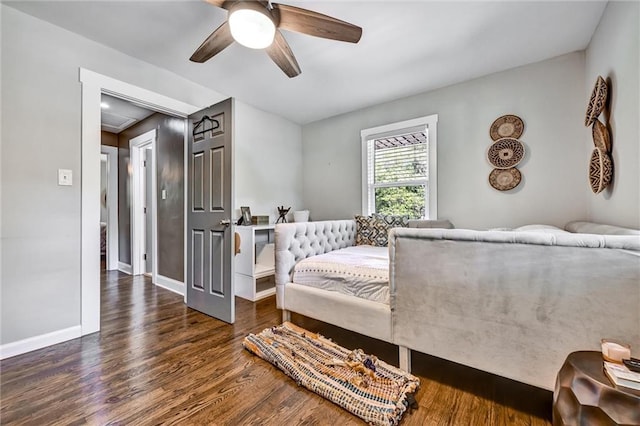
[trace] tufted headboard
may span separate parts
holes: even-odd
[[[278,287],[292,281],[294,265],[300,260],[315,255],[327,253],[335,250],[355,245],[356,225],[355,220],[334,220],[330,221],[308,222],[284,224],[278,224],[275,229],[275,280]]]

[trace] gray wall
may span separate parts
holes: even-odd
[[[207,106],[228,97],[189,81],[177,75],[116,51],[13,9],[0,3],[1,101],[2,118],[0,171],[1,193],[1,260],[0,345],[80,325],[80,184],[81,128],[81,85],[79,81],[79,66],[196,106]],[[57,186],[57,172],[59,168],[72,169],[74,184],[69,187]],[[301,194],[288,194],[296,187],[286,186],[285,192],[271,194],[274,201],[301,198]],[[291,165],[278,163],[276,154],[268,167],[285,168]],[[292,167],[299,170],[299,158]]]
[[[118,181],[119,191],[119,260],[127,264],[131,264],[131,243],[130,214],[131,202],[129,194],[130,178],[128,165],[130,160],[129,141],[146,132],[156,128],[157,164],[157,218],[158,274],[183,282],[184,274],[184,142],[185,120],[168,116],[160,113],[156,113],[118,134],[119,148],[119,177]],[[164,188],[168,197],[163,201],[161,194]]]
[[[595,221],[640,229],[640,65],[640,32],[639,28],[640,14],[640,3],[610,1],[607,6],[586,53],[586,85],[581,105],[585,108],[597,76],[600,75],[609,82],[609,107],[600,118],[604,123],[607,116],[612,136],[612,157],[614,165],[614,177],[611,185],[598,195],[594,195],[590,190],[586,178],[584,186],[588,199],[589,217]],[[584,150],[581,156],[585,171],[593,148],[592,138],[590,129],[584,128],[583,132]]]
[[[585,169],[583,144],[584,52],[577,52],[549,60],[490,75],[463,83],[345,114],[303,126],[304,206],[310,209],[314,219],[348,218],[361,212],[361,146],[360,133],[362,129],[438,113],[438,217],[450,219],[457,227],[479,228],[510,227],[531,223],[543,223],[563,226],[569,220],[585,218],[587,209],[584,193]],[[487,181],[492,168],[486,159],[486,151],[492,141],[488,134],[491,123],[502,114],[516,114],[525,121],[525,130],[521,138],[528,152],[519,167],[524,178],[520,186],[509,192],[495,191]]]
[[[302,149],[301,140],[302,134],[300,126],[278,116],[264,112],[241,102],[235,102],[235,122],[234,149],[236,219],[240,216],[239,206],[249,206],[253,215],[269,215],[272,223],[278,218],[277,206],[283,205],[292,207],[292,211],[303,208],[302,197]]]

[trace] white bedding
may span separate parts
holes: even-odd
[[[354,246],[307,258],[297,263],[294,269],[293,283],[305,285],[325,290],[334,291],[372,301],[389,304],[389,256],[387,247],[375,247],[366,245]]]

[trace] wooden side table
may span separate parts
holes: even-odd
[[[573,352],[568,356],[557,376],[553,399],[553,425],[640,425],[640,392],[629,388],[615,386],[606,376],[603,370],[603,360],[600,352],[590,351]]]

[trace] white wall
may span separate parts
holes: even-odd
[[[2,4],[0,8],[2,62],[1,67],[2,114],[1,145],[1,228],[2,232],[0,345],[80,325],[80,205],[81,87],[79,80],[79,66],[196,106],[207,106],[227,97],[176,75],[25,14]],[[270,134],[263,150],[238,150],[240,155],[255,168],[284,170],[289,164],[278,163],[279,159],[287,162],[295,147],[297,126],[237,102],[242,121],[264,126]],[[286,185],[270,193],[273,198],[273,206],[280,201],[294,203],[301,198],[296,185]],[[57,186],[57,172],[59,168],[72,169],[74,186]],[[238,185],[239,202],[252,202],[247,184]],[[280,131],[288,132],[284,142],[278,143],[273,133]],[[255,157],[265,158],[268,144],[273,142],[267,162],[257,161]],[[255,138],[254,130],[248,130],[243,139]],[[237,126],[242,148],[243,124]],[[256,207],[266,205],[266,200],[256,200]],[[240,180],[247,181],[246,175],[240,173]],[[293,168],[299,170],[299,152],[297,165]]]
[[[612,156],[614,167],[614,177],[611,185],[598,195],[593,194],[586,182],[584,186],[587,195],[590,220],[640,229],[640,65],[640,32],[639,28],[640,14],[640,3],[610,1],[586,51],[586,85],[583,97],[583,104],[585,108],[597,76],[600,75],[609,82],[609,109],[599,118],[605,123],[608,115],[612,138]],[[583,134],[584,148],[581,159],[586,169],[593,146],[590,129],[585,128]]]
[[[490,75],[463,83],[345,114],[303,126],[303,156],[305,205],[311,210],[314,219],[348,218],[361,212],[360,130],[390,123],[438,113],[438,217],[450,219],[456,227],[483,228],[506,226],[510,227],[531,223],[543,223],[563,226],[567,221],[586,218],[586,199],[584,195],[585,169],[583,140],[584,52],[577,52],[549,60]],[[486,159],[486,152],[491,142],[488,134],[491,123],[502,114],[516,114],[525,121],[525,131],[521,138],[528,152],[519,167],[524,178],[520,186],[509,192],[495,191],[487,181],[492,168]]]
[[[278,218],[277,206],[292,206],[292,210],[302,208],[302,160],[301,127],[276,115],[265,112],[241,102],[235,102],[235,113],[235,195],[236,219],[240,217],[240,206],[249,206],[253,215],[269,215],[271,224]]]

